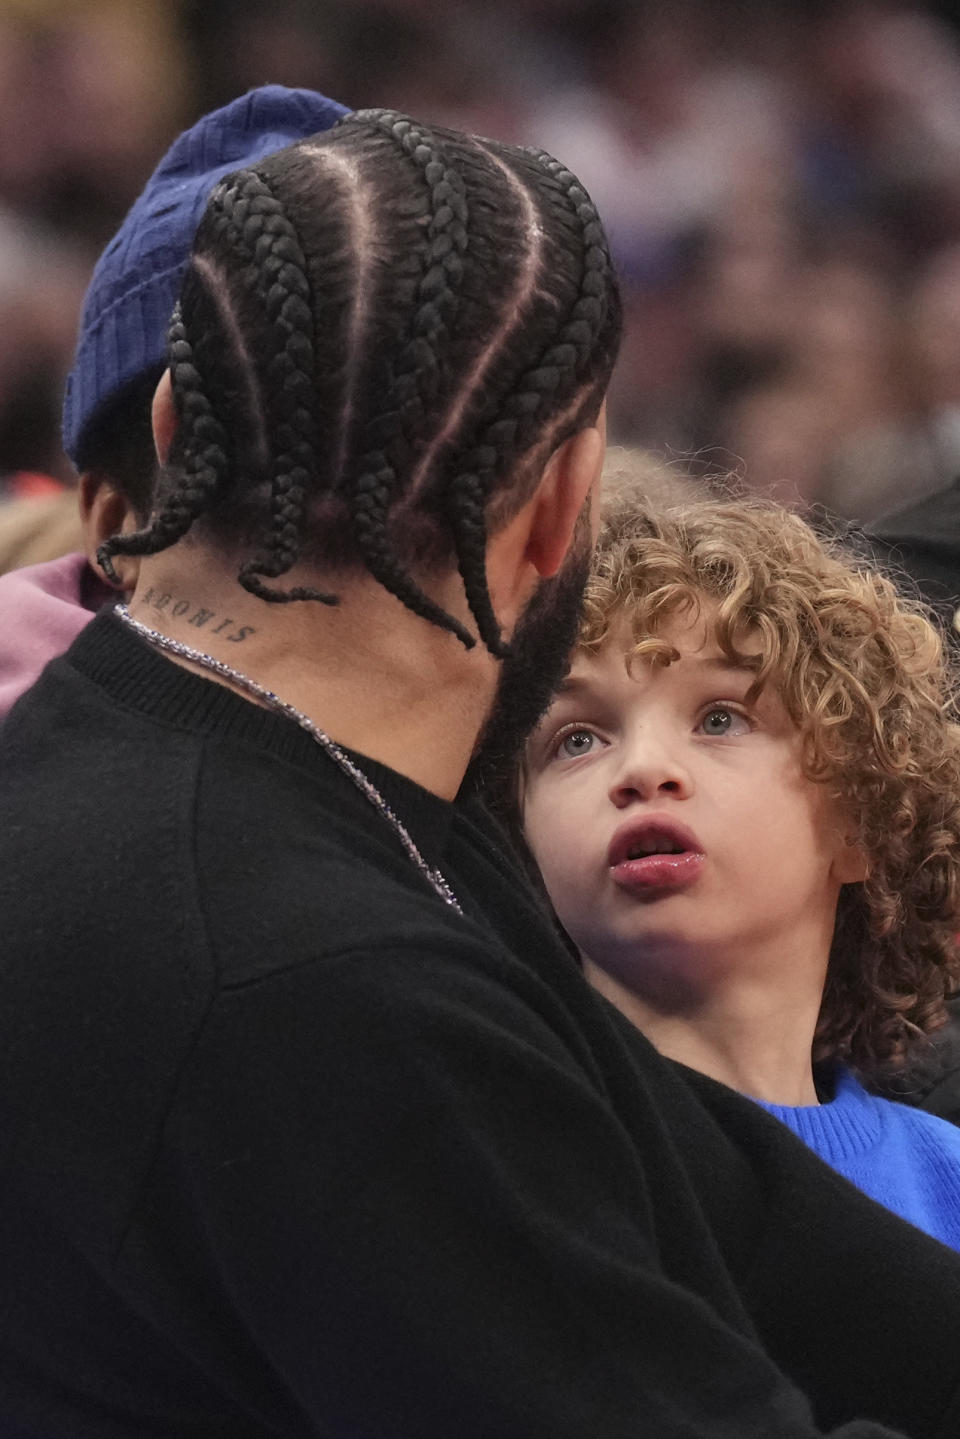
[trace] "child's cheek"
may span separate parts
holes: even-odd
[[[535,784],[528,790],[523,815],[525,835],[533,855],[548,887],[552,884],[555,875],[556,849],[556,827],[549,823],[550,805],[544,801],[540,785]]]

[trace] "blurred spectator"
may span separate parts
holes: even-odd
[[[92,262],[180,121],[186,102],[189,72],[173,6],[155,0],[5,0],[0,18],[0,498],[21,496],[45,475],[60,483],[72,483],[72,471],[59,446],[59,422],[63,382],[71,362],[79,307]],[[0,521],[16,532],[15,516],[0,515]],[[56,554],[59,542],[55,526],[49,539]]]
[[[835,511],[868,524],[903,506],[906,499],[916,502],[936,493],[960,475],[960,244],[938,251],[920,271],[905,297],[895,352],[901,367],[899,382],[882,405],[877,405],[873,425],[860,428],[848,425],[825,471],[820,496]]]
[[[78,256],[49,229],[0,209],[0,500],[19,472],[44,472],[66,482],[71,473],[59,446],[59,417],[61,384],[70,364],[75,337],[77,311],[86,284],[86,271]],[[13,485],[15,493],[22,493],[22,486]]]
[[[4,0],[0,37],[0,199],[84,242],[89,257],[96,255],[182,119],[188,96],[188,62],[176,23],[176,7],[163,0]]]
[[[0,575],[25,566],[39,564],[80,550],[83,546],[83,533],[75,494],[69,490],[58,494],[14,499],[0,506]]]

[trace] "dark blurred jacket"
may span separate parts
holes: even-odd
[[[960,643],[960,622],[957,617],[960,606],[960,477],[949,486],[918,502],[876,521],[868,532],[875,549],[887,568],[905,572],[916,584],[923,598],[936,610],[953,642]]]

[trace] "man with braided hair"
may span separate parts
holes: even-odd
[[[103,545],[101,563],[133,596],[129,607],[98,616],[14,709],[0,739],[0,1133],[0,1432],[23,1439],[296,1439],[793,1439],[951,1436],[958,1420],[960,1260],[858,1195],[751,1102],[665,1062],[587,984],[480,808],[459,791],[491,706],[522,729],[564,665],[582,584],[590,502],[602,459],[602,399],[619,340],[619,300],[600,223],[579,181],[547,157],[374,110],[240,170],[217,185],[200,226],[170,331],[169,367],[153,402],[161,472],[144,525]]]

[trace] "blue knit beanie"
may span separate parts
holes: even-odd
[[[97,264],[83,304],[74,368],[68,378],[63,409],[63,442],[66,453],[76,462],[88,424],[99,409],[130,382],[153,371],[160,372],[166,360],[167,329],[198,226],[213,186],[224,176],[310,135],[331,128],[348,110],[317,92],[266,85],[207,115],[174,141]]]

